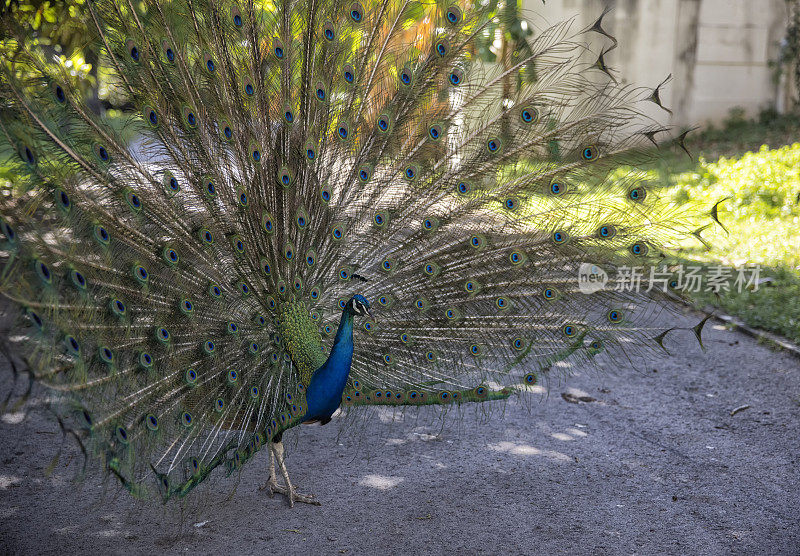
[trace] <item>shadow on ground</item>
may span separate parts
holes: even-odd
[[[431,408],[403,413],[376,412],[369,427],[347,429],[340,435],[337,426],[300,428],[288,459],[294,482],[321,499],[323,507],[300,505],[290,510],[281,497],[270,498],[256,488],[265,480],[266,452],[243,470],[242,475],[214,482],[188,507],[142,504],[92,475],[82,485],[70,482],[79,468],[79,455],[69,442],[52,476],[44,472],[62,442],[60,432],[39,404],[28,405],[23,412],[5,413],[0,422],[0,552],[29,554],[284,553],[341,554],[421,552],[430,553],[564,553],[719,554],[742,553],[798,554],[800,548],[800,361],[775,352],[740,334],[709,325],[704,354],[689,333],[675,335],[669,346],[674,356],[654,358],[636,371],[594,372],[552,384],[529,407],[518,400],[510,402],[501,416],[483,423],[475,406],[441,426]],[[11,387],[10,374],[0,369],[0,393]],[[750,406],[731,416],[732,409]]]

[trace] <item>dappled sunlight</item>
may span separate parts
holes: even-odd
[[[532,386],[526,387],[526,391],[535,394],[545,395],[548,391],[547,390],[544,386],[537,384]]]
[[[108,529],[104,530],[96,531],[95,536],[103,538],[109,538],[116,537],[120,536],[120,531],[115,529]]]
[[[703,236],[713,247],[701,257],[729,264],[758,263],[769,265],[784,265],[793,269],[800,261],[797,249],[800,218],[796,210],[797,187],[800,182],[796,169],[800,158],[800,142],[772,150],[764,144],[758,152],[748,152],[742,155],[710,161],[701,158],[696,168],[677,176],[673,194],[678,201],[702,207],[712,206],[721,199],[727,200],[719,206],[719,217],[725,224],[729,233],[719,228],[711,228]]]
[[[22,423],[25,418],[26,414],[25,412],[16,412],[14,413],[4,413],[0,418],[3,423],[14,425]]]
[[[60,528],[53,529],[53,533],[61,535],[72,535],[76,534],[79,530],[80,526],[76,524],[71,524]]]
[[[585,391],[577,388],[567,387],[565,393],[570,394],[576,398],[593,397],[589,393]]]
[[[403,477],[390,477],[374,474],[366,475],[359,481],[359,485],[381,490],[389,490],[395,487],[405,480]]]
[[[556,432],[549,435],[556,440],[565,441],[572,441],[581,438],[587,437],[588,433],[577,428],[570,427],[564,432]]]
[[[405,435],[405,438],[397,437],[390,438],[385,441],[385,445],[390,446],[398,446],[407,444],[411,442],[424,442],[437,441],[441,439],[439,435],[422,432],[411,432]]]
[[[4,475],[0,475],[0,490],[5,490],[12,486],[18,485],[22,483],[22,479],[18,477],[14,476]]]
[[[381,423],[387,424],[404,422],[405,418],[405,414],[395,408],[389,407],[377,407],[374,414]]]
[[[527,444],[504,441],[502,442],[488,445],[488,449],[498,452],[506,453],[514,455],[529,456],[541,456],[554,461],[563,462],[573,462],[571,457],[561,452],[550,450],[543,450]]]

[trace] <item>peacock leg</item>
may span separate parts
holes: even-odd
[[[275,463],[275,457],[272,449],[270,446],[269,453],[269,476],[268,481],[259,487],[259,490],[269,489],[271,498],[274,495],[275,487],[279,486],[277,482],[276,476]]]
[[[295,501],[316,505],[322,505],[319,501],[315,499],[313,495],[298,493],[291,483],[284,459],[284,450],[282,442],[274,442],[270,444],[270,475],[267,483],[260,488],[261,490],[268,488],[271,496],[276,492],[286,496],[289,501],[290,507],[293,507]],[[278,483],[275,471],[275,460],[277,460],[280,470],[285,482],[285,486]]]

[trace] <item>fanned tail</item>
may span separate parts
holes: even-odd
[[[272,4],[204,0],[87,2],[85,17],[96,30],[101,56],[121,93],[136,109],[121,128],[92,112],[70,86],[67,71],[25,46],[0,61],[0,137],[14,178],[0,197],[1,292],[22,310],[19,343],[36,378],[61,393],[63,423],[122,485],[136,495],[184,496],[217,468],[238,469],[275,435],[299,423],[311,374],[325,361],[342,307],[355,292],[367,296],[377,319],[359,322],[351,378],[343,403],[423,404],[501,399],[536,382],[540,373],[581,364],[602,351],[621,356],[662,343],[643,294],[615,290],[625,279],[623,269],[651,264],[697,226],[649,186],[643,167],[667,131],[641,114],[639,102],[660,102],[659,90],[645,91],[614,83],[601,56],[597,64],[582,61],[581,35],[564,22],[541,32],[505,67],[482,64],[474,51],[489,22],[499,19],[493,8],[413,1],[286,0]],[[603,34],[616,46],[599,22],[587,31]],[[523,84],[508,96],[508,80]],[[605,289],[591,285],[607,277]]]

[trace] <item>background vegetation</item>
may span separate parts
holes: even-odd
[[[761,280],[756,290],[692,293],[690,297],[698,307],[713,305],[740,318],[750,325],[778,333],[800,345],[800,141],[800,117],[792,114],[781,116],[765,111],[758,120],[746,121],[735,111],[721,129],[710,128],[688,143],[691,151],[698,156],[694,161],[685,156],[663,159],[653,172],[677,203],[708,207],[722,199],[728,199],[719,206],[719,216],[728,233],[717,226],[702,233],[711,247],[707,251],[697,242],[686,247],[685,259],[707,265],[741,266],[748,263],[762,265]]]
[[[683,255],[692,264],[740,266],[748,262],[763,265],[762,279],[756,290],[691,293],[691,299],[699,306],[713,305],[740,317],[749,324],[781,334],[800,344],[800,142],[800,113],[780,116],[767,110],[755,121],[745,120],[741,112],[734,111],[721,128],[711,127],[689,140],[688,147],[696,157],[676,155],[663,159],[651,168],[652,178],[660,183],[676,203],[707,208],[725,197],[727,201],[720,205],[719,217],[727,229],[716,228],[702,232],[711,249],[704,249],[697,241],[686,245]],[[36,43],[68,70],[75,83],[84,91],[90,107],[113,118],[126,108],[124,101],[108,85],[91,29],[81,17],[83,0],[0,0],[0,16],[13,18],[20,30],[15,38],[0,38],[0,50],[10,57],[16,49]],[[519,2],[492,1],[501,17],[477,45],[476,55],[482,59],[508,66],[527,49],[525,39],[532,31],[520,18]],[[792,18],[776,69],[791,72],[800,80],[800,0],[786,0],[792,10]],[[523,67],[515,79],[503,83],[505,97],[523,82],[535,79],[535,67]],[[11,177],[0,161],[0,179]]]

